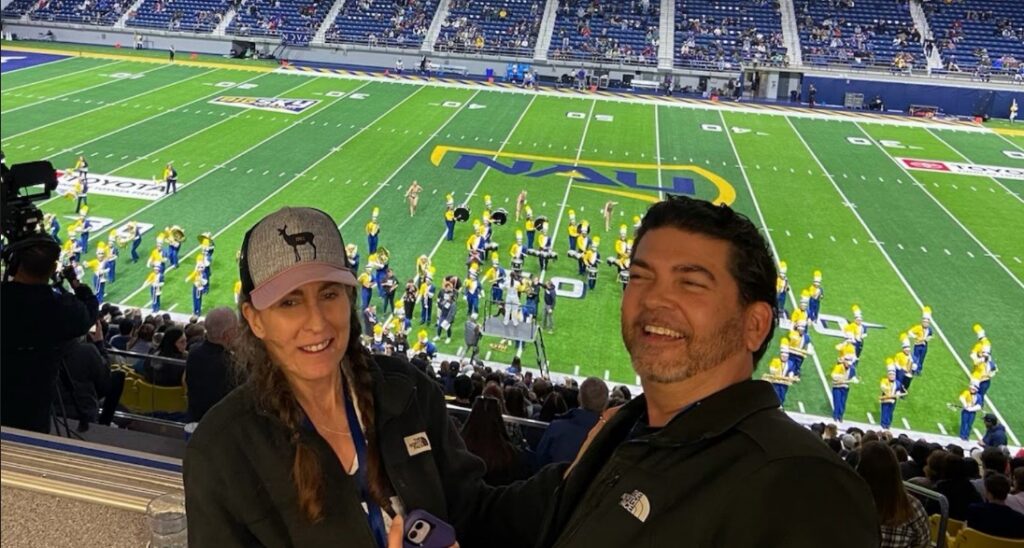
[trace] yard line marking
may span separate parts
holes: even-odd
[[[814,239],[814,237],[812,233],[808,232],[807,235],[809,239]]]
[[[898,243],[897,245],[900,250],[904,250],[904,246],[903,245]]]
[[[64,78],[81,73],[100,69],[125,62],[126,61],[114,61],[96,66],[58,75],[18,86],[13,87],[3,90],[5,94],[9,92],[32,86],[35,86],[52,80]],[[74,57],[68,57],[60,60],[24,68],[32,68],[47,65],[52,65],[64,61],[74,59]],[[9,74],[15,71],[9,71],[4,74]],[[19,96],[18,93],[12,96]]]
[[[480,176],[466,197],[461,203],[464,208],[468,203],[471,197],[475,195],[490,169],[490,165],[485,167]],[[505,142],[512,137],[527,113],[534,103],[536,96],[532,96],[530,100],[511,129],[506,137]],[[445,240],[447,230],[443,230],[439,239],[430,252],[428,256],[431,260]],[[502,145],[499,149],[498,154],[504,151],[506,145]],[[495,154],[492,158],[497,159],[499,155]]]
[[[926,131],[967,162],[972,162],[969,158],[943,139],[933,130],[926,127]],[[994,177],[987,177],[1002,189],[1022,203],[1024,203],[1024,198],[1012,191],[1000,182],[999,180]]]
[[[245,212],[223,227],[212,236],[214,240],[224,233],[238,222],[250,214],[279,193],[310,170],[337,152],[333,149],[326,154],[305,168],[300,174],[285,183],[255,204]],[[251,150],[265,143],[289,129],[298,125],[302,120],[297,121],[228,161],[230,162],[247,153]],[[410,98],[418,94],[423,89],[427,86],[422,86],[396,104],[372,122],[370,126],[376,123]],[[361,86],[331,101],[326,107],[313,113],[309,117],[325,111],[342,99],[371,83],[367,82]],[[142,286],[124,298],[121,302],[128,302],[146,287]],[[339,148],[348,143],[367,129],[363,128],[344,141]],[[186,259],[199,250],[202,246],[196,246],[183,256],[182,260]],[[377,192],[383,187],[378,187]],[[429,138],[424,145],[430,141]]]
[[[570,191],[572,187],[573,179],[569,178],[556,221],[554,229],[551,233],[555,239],[559,233],[560,224],[567,204]],[[591,105],[581,138],[574,165],[578,165],[590,124],[597,101],[594,98]],[[540,279],[542,283],[545,279],[546,269],[540,272]],[[552,251],[557,243],[557,240],[552,243]],[[580,207],[580,213],[584,209]]]
[[[923,308],[924,304],[903,274],[893,261],[887,251],[881,246],[876,246],[912,297],[919,308]],[[957,351],[939,326],[937,321],[933,319],[931,323],[936,332],[965,374],[970,378],[971,371],[965,364]],[[997,409],[991,399],[986,395],[986,399],[992,411],[1006,428],[1008,435],[1015,445],[1020,445],[1019,441]],[[824,169],[820,160],[789,118],[786,118],[787,122],[816,162]],[[871,238],[877,240],[873,233],[856,209],[850,210]],[[836,190],[844,200],[847,198],[833,178],[828,178]]]
[[[45,99],[3,111],[2,114],[9,114],[16,111],[59,99],[65,101],[68,96],[87,91],[96,88],[119,82],[125,81],[117,78],[111,78],[110,80],[97,84]],[[171,65],[162,65],[154,68],[142,71],[140,74],[144,74],[157,71],[166,68]],[[129,97],[117,102],[133,98]],[[214,69],[206,72],[211,72],[218,69]],[[61,122],[68,118],[60,120]]]
[[[209,170],[201,174],[187,184],[183,184],[183,190],[188,188],[199,181],[216,171],[225,167],[225,165],[234,161],[290,129],[297,126],[302,120],[301,118],[291,124],[274,133],[263,140],[240,152],[231,158],[221,163],[215,165]],[[164,195],[116,222],[111,224],[112,227],[116,227],[132,219],[138,215],[159,203],[169,195]],[[346,96],[342,96],[335,99],[322,109],[313,112],[307,116],[314,116],[330,107]],[[354,93],[369,83],[369,82],[349,92]],[[90,239],[90,241],[102,235],[96,232]],[[123,302],[127,302],[130,298],[125,298]]]
[[[33,127],[34,128],[7,137],[8,140],[17,138],[25,135],[54,125],[60,123],[100,110],[109,106],[115,105],[140,96],[156,92],[205,75],[220,69],[213,69],[208,71],[197,74],[191,77],[175,81],[159,87],[142,92],[136,95],[101,105],[49,123]]]
[[[798,401],[798,409],[799,407],[801,413],[806,413],[805,406],[803,401]]]
[[[767,229],[767,224],[745,169],[741,167],[740,171],[746,185],[765,236],[777,261],[779,254],[771,234]],[[816,351],[811,355],[831,409],[835,408],[830,385],[826,378]],[[719,115],[733,153],[738,162],[740,157],[732,137],[730,129],[721,111]],[[795,309],[798,305],[798,301],[791,286],[787,293]],[[824,167],[819,164],[820,168],[825,171]]]
[[[906,417],[902,417],[902,421],[904,425],[907,430],[912,430],[912,429],[907,418]]]
[[[876,423],[874,418],[871,412],[867,412],[866,414],[869,422],[870,424],[875,425]]]
[[[921,251],[927,253],[927,249],[923,246],[920,246]]]
[[[982,439],[983,437],[980,432],[977,428],[972,428],[973,432],[978,440]]]
[[[930,198],[988,255],[993,253],[951,212],[933,195],[922,185],[919,187]],[[894,158],[869,134],[856,122],[853,124],[888,157],[909,177],[913,180],[917,179],[899,162]],[[1022,289],[1024,289],[1024,283],[993,254],[992,258],[1014,281]]]
[[[939,430],[942,435],[948,435],[947,431],[943,423],[937,423],[937,426]]]
[[[661,161],[660,135],[659,114],[659,104],[654,105],[655,134],[656,154],[657,178],[659,190],[659,200],[664,200],[664,195],[662,174]]]
[[[1013,260],[1019,264],[1023,263],[1022,262],[1020,258],[1018,257],[1013,257]]]
[[[969,258],[975,258],[975,256],[971,251],[967,251],[967,255],[971,257]]]
[[[944,251],[947,256],[951,255],[950,251],[948,249],[944,249]]]

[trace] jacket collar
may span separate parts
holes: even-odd
[[[695,403],[683,413],[676,416],[663,428],[654,434],[637,438],[636,441],[662,447],[677,446],[716,437],[732,429],[750,415],[766,409],[776,409],[779,405],[777,396],[769,384],[763,381],[748,380],[730,386]],[[646,412],[646,395],[641,395],[630,402],[610,421],[609,426],[618,432],[628,432]]]

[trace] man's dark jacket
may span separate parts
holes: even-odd
[[[189,545],[194,548],[226,548],[238,546],[303,547],[336,546],[375,548],[355,480],[346,474],[328,444],[313,430],[303,430],[300,435],[313,446],[318,455],[324,479],[324,520],[312,525],[301,515],[291,474],[293,451],[286,426],[265,410],[258,409],[249,384],[241,385],[207,413],[189,442],[184,463],[184,479],[188,517]],[[485,468],[481,460],[470,454],[450,424],[440,387],[404,361],[375,354],[372,369],[378,438],[387,474],[407,513],[420,508],[455,526],[462,548],[481,546],[510,547],[532,546],[536,541],[537,529],[566,466],[554,465],[541,471],[532,481],[503,488],[487,487],[482,481]],[[409,437],[426,433],[431,449],[411,456]]]
[[[188,412],[190,420],[199,421],[210,408],[226,396],[236,385],[231,365],[231,355],[222,345],[205,340],[198,344],[188,353],[185,369],[185,379],[187,386]]]
[[[795,547],[866,548],[879,546],[879,527],[870,490],[857,474],[812,434],[779,410],[777,398],[768,382],[744,381],[712,395],[677,416],[660,430],[631,437],[630,433],[647,412],[643,395],[629,402],[605,425],[560,489],[539,546],[576,547]]]
[[[98,313],[98,303],[90,288],[83,283],[78,286],[74,294],[59,292],[49,285],[37,285],[3,281],[1,301],[3,335],[0,344],[0,419],[3,425],[41,432],[49,432],[51,407],[55,391],[55,383],[62,356],[76,338],[86,334],[91,326],[95,324]]]

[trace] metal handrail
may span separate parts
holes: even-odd
[[[910,492],[918,496],[937,501],[940,509],[940,514],[939,529],[937,535],[936,548],[946,548],[946,532],[948,527],[949,517],[949,506],[948,499],[943,495],[937,492],[909,482],[904,481],[904,487]]]
[[[186,360],[161,356],[154,354],[147,354],[129,351],[121,350],[113,348],[107,348],[107,353],[114,355],[123,356],[136,359],[147,359],[175,364],[184,366],[186,364]]]

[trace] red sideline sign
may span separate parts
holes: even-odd
[[[1018,180],[1024,180],[1024,169],[1011,167],[970,164],[935,160],[925,160],[906,158],[896,158],[906,169],[937,172],[943,172],[955,174]]]

